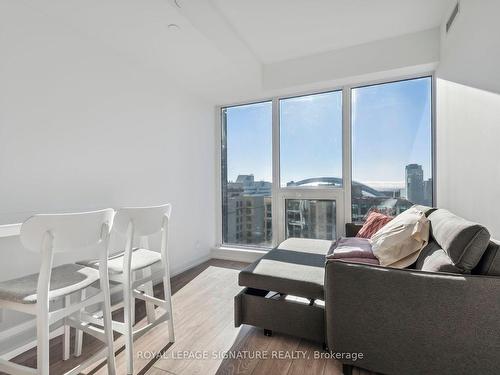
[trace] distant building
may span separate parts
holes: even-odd
[[[356,223],[363,222],[369,212],[374,211],[382,213],[391,216],[396,216],[411,207],[413,203],[403,198],[381,197],[359,196],[352,196],[352,221]]]
[[[322,200],[298,199],[290,199],[286,201],[286,221],[287,225],[286,230],[287,237],[311,238],[332,240],[336,239],[336,207],[334,201]]]
[[[251,244],[258,245],[270,242],[272,238],[271,190],[272,183],[264,181],[255,181],[253,175],[239,175],[235,182],[228,182],[223,197],[225,229],[223,234],[225,242],[239,244]]]
[[[244,195],[258,195],[271,196],[272,188],[272,183],[265,181],[255,181],[253,175],[239,175],[235,183],[237,184],[241,184],[244,190]]]
[[[271,243],[272,239],[272,200],[271,196],[265,196],[264,198],[265,212],[265,220],[264,224],[265,240],[266,243]]]
[[[392,188],[394,189],[380,189],[380,192],[389,197],[396,198],[400,198],[401,196],[401,189],[397,188]]]
[[[424,197],[423,198],[423,204],[427,206],[433,206],[433,198],[432,200],[433,194],[433,182],[432,178],[428,179],[429,180],[424,181],[423,190]]]
[[[424,204],[424,191],[423,170],[421,165],[417,164],[408,164],[405,169],[405,181],[407,197],[408,200],[416,204]]]

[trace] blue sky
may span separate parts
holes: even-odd
[[[353,179],[377,187],[390,187],[403,185],[405,167],[409,162],[423,165],[425,179],[430,177],[431,157],[431,97],[431,78],[414,80],[357,88],[352,90],[352,145]],[[329,176],[339,177],[341,173],[342,155],[341,110],[342,112],[341,92],[332,92],[323,94],[287,99],[280,103],[280,129],[281,177],[283,185],[290,181],[297,181],[308,177]],[[254,174],[256,180],[272,181],[272,107],[270,102],[227,108],[228,179],[233,182],[239,174]]]

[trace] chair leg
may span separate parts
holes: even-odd
[[[37,375],[49,375],[49,335],[48,308],[46,312],[37,314]]]
[[[81,356],[82,352],[83,340],[83,331],[77,329],[75,333],[75,344],[74,353],[75,357],[77,357]],[[80,292],[80,300],[83,301],[86,297],[86,289],[82,289]],[[84,309],[80,310],[83,312]],[[81,321],[81,315],[79,318],[80,318]]]
[[[65,318],[63,322],[64,326],[63,341],[63,360],[65,361],[69,359],[70,355],[70,327],[67,323],[67,319]],[[63,307],[65,308],[69,307],[70,303],[71,297],[70,295],[64,297],[63,303]]]
[[[146,311],[148,322],[149,323],[153,323],[156,319],[155,306],[154,304],[150,302],[146,302]],[[153,297],[154,297],[153,284],[151,280],[144,285],[144,290],[145,294],[149,295]],[[142,275],[141,276],[145,278],[150,276],[151,274],[151,269],[152,268],[148,267],[142,271]]]
[[[103,326],[108,352],[107,362],[109,375],[116,375],[116,367],[114,353],[114,344],[112,323],[111,306],[111,300],[109,286],[109,281],[106,280],[107,286],[104,291],[103,316]]]
[[[164,288],[164,298],[166,302],[167,310],[167,311],[169,315],[168,323],[169,337],[169,342],[174,343],[175,341],[174,323],[173,316],[173,312],[171,296],[171,287],[170,280],[167,273],[163,280]]]
[[[136,303],[135,298],[133,302],[133,303],[130,304],[131,312],[131,316],[132,326],[135,326],[136,322]],[[134,272],[132,272],[131,275],[131,283],[133,283],[136,279],[137,281],[137,274]]]
[[[125,341],[125,352],[127,368],[127,374],[133,374],[133,332],[132,315],[132,311],[131,304],[135,304],[135,299],[132,294],[131,285],[124,284],[123,292],[124,302],[124,307]]]

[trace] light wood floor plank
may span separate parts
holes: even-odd
[[[247,326],[243,326],[234,345],[230,348],[230,353],[236,355],[238,354],[242,356],[241,358],[229,358],[224,360],[219,367],[216,373],[218,375],[251,375],[260,361],[259,354],[262,354],[268,351],[271,340],[263,334],[263,330],[253,327]]]
[[[330,359],[327,359],[325,365],[325,369],[324,367],[323,375],[342,375],[342,364],[338,361]]]
[[[265,360],[260,360],[258,364],[252,373],[252,375],[265,374],[282,375],[286,375],[288,372],[292,363],[292,359],[286,358],[287,357],[282,358],[282,354],[284,356],[293,354],[297,349],[301,340],[294,337],[277,334],[274,334],[269,346],[268,351],[270,358]]]
[[[324,371],[326,364],[327,359],[315,359],[314,355],[316,350],[318,352],[318,345],[303,339],[300,342],[299,346],[297,350],[300,357],[293,360],[289,370],[288,375],[301,375],[306,373],[317,374],[324,374]],[[304,355],[302,358],[302,353]]]

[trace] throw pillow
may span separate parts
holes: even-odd
[[[380,229],[385,225],[392,220],[392,217],[376,212],[371,212],[368,216],[365,222],[362,227],[357,234],[356,237],[365,238],[370,238]]]
[[[397,268],[406,268],[415,262],[423,248],[427,245],[429,238],[429,221],[425,216],[424,212],[415,207],[412,207],[396,217],[373,235],[370,241],[374,255],[378,258],[381,266],[389,266]]]
[[[346,237],[342,237],[333,243],[326,257],[328,259],[337,259],[349,262],[362,263],[378,265],[379,263],[378,259],[373,254],[369,240],[364,238]]]

